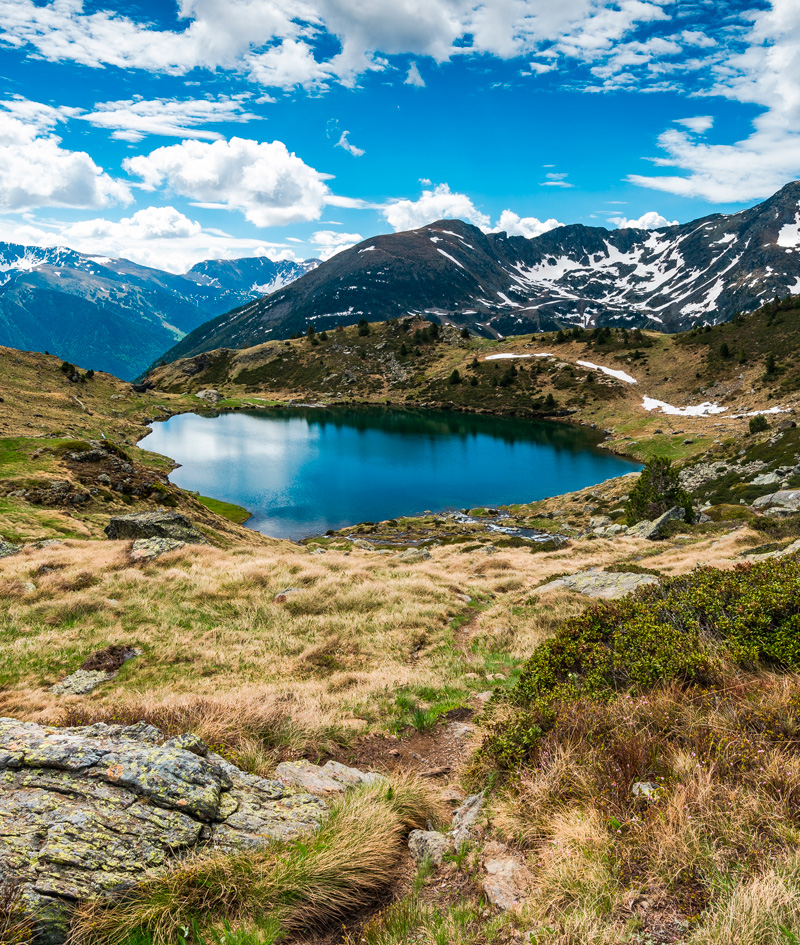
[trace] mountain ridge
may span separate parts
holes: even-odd
[[[274,291],[314,266],[316,261],[276,263],[264,257],[250,257],[239,260],[203,260],[181,275],[145,266],[126,259],[84,254],[65,247],[36,247],[0,242],[0,344],[25,350],[51,350],[68,360],[131,379],[145,369],[165,348],[212,316],[234,304]]]
[[[739,311],[752,311],[775,296],[800,293],[800,182],[794,181],[762,203],[733,215],[714,214],[686,223],[653,230],[592,228],[579,223],[560,227],[533,238],[486,232],[462,221],[441,220],[415,230],[377,236],[341,252],[291,284],[258,301],[249,302],[197,328],[163,355],[169,361],[221,347],[241,348],[304,331],[311,323],[319,330],[346,324],[414,315],[432,316],[490,337],[600,324],[678,331],[700,324],[728,321]]]

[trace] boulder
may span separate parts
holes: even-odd
[[[413,830],[409,835],[408,845],[411,856],[415,863],[420,863],[429,858],[434,865],[440,865],[444,856],[452,846],[452,839],[444,834],[430,830]]]
[[[484,860],[483,864],[486,875],[482,884],[483,891],[490,903],[505,911],[519,907],[524,899],[526,889],[530,881],[530,877],[524,863],[519,859],[509,854],[505,847],[495,841],[484,846]]]
[[[407,562],[416,562],[430,559],[431,557],[430,552],[424,548],[411,548],[402,552],[395,556],[395,560]]]
[[[216,389],[204,389],[195,393],[195,397],[204,401],[210,404],[215,405],[223,399],[221,394]]]
[[[795,512],[800,511],[800,490],[782,490],[777,492],[762,496],[755,500],[752,507],[756,510],[761,511],[772,509],[779,509],[788,512]]]
[[[90,693],[101,684],[111,680],[115,677],[116,673],[97,670],[88,670],[80,669],[66,677],[61,681],[50,687],[51,692],[58,695],[81,695]]]
[[[130,555],[132,561],[151,560],[167,552],[175,550],[185,546],[185,542],[172,538],[153,537],[148,539],[138,539],[134,541]]]
[[[202,533],[184,516],[178,512],[156,511],[113,516],[104,530],[108,538],[114,540],[131,540],[162,538],[192,544],[203,544],[207,543]]]
[[[0,559],[18,554],[22,550],[22,546],[11,543],[1,538],[0,539]]]
[[[671,521],[681,521],[685,519],[685,509],[679,506],[675,506],[653,521],[642,522],[628,529],[628,535],[632,537],[644,538],[650,540],[657,540],[661,538],[666,527]]]
[[[302,789],[316,777],[337,786],[339,794],[347,784],[369,779],[369,775],[333,762],[326,771],[306,762],[292,764],[303,769],[303,779],[265,779],[246,773],[210,750],[199,738],[190,734],[166,739],[158,729],[144,723],[128,726],[103,724],[61,729],[0,717],[0,876],[19,888],[23,908],[34,920],[36,945],[60,945],[67,940],[70,911],[77,900],[120,896],[149,876],[158,875],[189,852],[215,847],[228,851],[259,848],[273,840],[286,840],[316,829],[327,811],[326,800]]]
[[[658,578],[653,575],[624,572],[607,572],[592,569],[558,578],[536,589],[538,593],[559,589],[565,589],[596,598],[619,599],[645,585],[658,583]]]

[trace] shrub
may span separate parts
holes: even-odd
[[[461,338],[465,339],[465,340],[470,338],[470,333],[468,329],[469,328],[463,327],[460,334]]]
[[[730,358],[731,354],[730,349],[727,343],[723,342],[720,347],[719,352],[721,358],[726,359]]]
[[[449,384],[453,385],[457,385],[461,383],[461,377],[458,370],[454,369],[450,375],[448,380]]]
[[[504,768],[524,762],[533,752],[540,739],[569,704],[579,699],[608,700],[625,694],[646,692],[662,682],[709,687],[720,683],[729,664],[748,669],[769,668],[800,671],[800,600],[795,593],[800,574],[800,560],[788,558],[738,566],[732,572],[702,567],[691,574],[666,580],[662,585],[651,585],[618,601],[599,604],[566,621],[551,639],[544,642],[530,658],[509,698],[517,710],[510,720],[494,724],[484,749]]]
[[[690,524],[694,518],[692,502],[687,492],[681,487],[678,472],[667,457],[653,457],[646,464],[635,486],[631,491],[626,507],[627,525],[633,525],[639,522],[655,519],[667,511],[677,506],[683,507],[685,511],[685,521]]]
[[[358,335],[363,337],[364,336],[368,336],[370,333],[370,328],[368,323],[364,317],[358,322]]]
[[[760,414],[750,418],[749,423],[749,431],[751,434],[755,434],[766,431],[769,427],[769,423],[764,415]]]

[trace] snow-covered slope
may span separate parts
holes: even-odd
[[[46,248],[0,243],[0,344],[28,350],[46,350],[86,367],[107,370],[127,380],[138,375],[162,352],[210,317],[284,286],[317,265],[315,261],[300,263],[276,262],[260,257],[232,260],[211,260],[200,263],[183,276],[137,265],[127,260],[84,255],[64,247]]]
[[[635,229],[611,230],[575,225],[561,227],[532,239],[484,232],[458,220],[442,220],[417,230],[375,237],[337,255],[285,288],[201,326],[166,354],[167,361],[223,346],[241,348],[304,330],[312,323],[319,329],[366,319],[374,321],[413,314],[428,314],[487,335],[499,336],[583,324],[605,323],[677,331],[698,323],[726,321],[740,311],[750,311],[777,295],[800,293],[800,182],[793,182],[761,205],[734,215],[713,215],[687,224],[650,231]]]

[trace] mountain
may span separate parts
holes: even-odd
[[[656,328],[668,332],[729,320],[739,311],[751,311],[774,296],[800,293],[800,182],[792,182],[760,205],[733,215],[713,215],[692,222],[651,231],[636,229],[611,230],[580,225],[563,226],[531,239],[499,233],[486,233],[460,221],[440,221],[416,230],[372,238],[331,258],[287,287],[204,324],[184,338],[163,357],[168,361],[221,347],[241,348],[304,331],[310,323],[318,329],[421,313],[494,337],[569,326],[603,324]]]
[[[277,263],[263,257],[203,261],[184,274],[178,275],[139,265],[127,260],[85,255],[63,247],[43,248],[0,243],[0,344],[25,350],[48,350],[68,360],[129,379],[138,375],[164,350],[207,319],[284,286],[316,265],[316,261]]]

